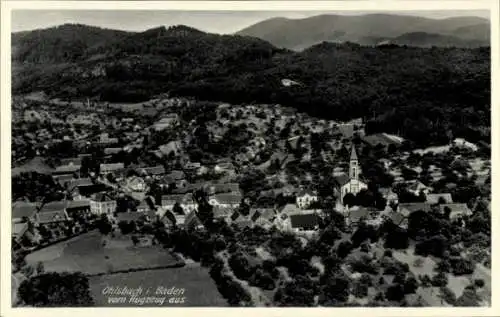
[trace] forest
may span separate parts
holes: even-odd
[[[140,102],[166,92],[173,96],[190,96],[198,99],[236,103],[282,104],[321,118],[340,120],[362,117],[367,123],[367,133],[386,132],[398,134],[420,145],[442,144],[456,137],[464,137],[473,142],[483,141],[490,143],[490,48],[422,48],[392,45],[366,46],[350,43],[320,43],[300,52],[277,48],[265,41],[247,36],[209,34],[186,26],[162,27],[139,33],[119,33],[110,40],[110,30],[100,30],[105,34],[99,38],[99,28],[66,25],[62,33],[58,27],[34,32],[37,34],[13,34],[13,94],[21,94],[42,90],[52,97],[79,99],[89,96],[112,102]],[[287,78],[299,83],[292,86],[283,86],[281,80]],[[52,59],[54,50],[59,53]]]

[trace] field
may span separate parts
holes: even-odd
[[[141,269],[156,268],[179,265],[183,265],[183,262],[177,259],[165,250],[160,247],[151,246],[149,247],[134,247],[130,244],[118,243],[109,243],[103,247],[101,234],[97,232],[90,232],[64,242],[59,243],[37,251],[30,254],[25,258],[27,262],[35,265],[39,262],[42,262],[46,271],[65,272],[82,272],[89,275],[110,273],[134,269]]]
[[[158,301],[166,297],[167,299],[162,302],[158,302],[151,304],[144,304],[144,306],[158,307],[159,306],[204,306],[219,307],[228,306],[225,300],[219,293],[216,286],[208,273],[208,270],[202,267],[192,265],[181,268],[175,268],[114,274],[101,276],[94,276],[90,278],[90,284],[91,292],[95,300],[96,306],[111,306],[115,307],[134,306],[142,306],[137,302],[132,304],[130,301],[131,296],[113,296],[104,294],[106,287],[126,287],[130,289],[136,289],[140,287],[144,290],[140,297],[153,297]],[[176,289],[179,295],[155,295],[157,288]],[[174,298],[183,301],[182,303],[170,303],[169,298]],[[144,294],[148,288],[150,291],[148,295]],[[116,300],[121,297],[125,301]],[[178,292],[183,290],[182,295]],[[115,301],[115,303],[110,303],[110,301]]]

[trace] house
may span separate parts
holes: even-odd
[[[116,210],[117,204],[116,200],[113,199],[106,194],[101,193],[93,194],[90,200],[90,209],[92,214],[99,215],[105,214],[109,217],[113,217],[113,215]]]
[[[309,213],[305,214],[295,214],[290,216],[290,222],[292,231],[298,232],[301,231],[315,231],[319,229],[319,219],[320,219],[317,213]]]
[[[91,214],[90,207],[90,200],[84,199],[78,199],[80,200],[75,200],[65,201],[67,202],[66,207],[66,211],[69,217],[73,219],[78,218],[85,218]]]
[[[469,142],[462,138],[455,138],[457,139],[453,140],[453,145],[460,148],[467,148],[473,151],[477,151],[478,150],[478,146],[476,144]]]
[[[33,231],[33,226],[26,222],[22,223],[14,223],[13,221],[11,228],[11,234],[13,243],[12,248],[15,250],[19,249],[30,248],[37,245],[40,241],[40,236],[35,229]]]
[[[228,219],[233,212],[233,208],[221,206],[214,206],[212,212],[213,210],[213,215],[214,219]]]
[[[175,170],[167,174],[164,178],[164,182],[168,184],[175,184],[176,188],[185,187],[189,184],[188,183],[185,178],[186,178],[185,172],[177,170]]]
[[[450,193],[445,193],[435,194],[431,193],[426,195],[426,202],[430,204],[437,204],[441,203],[448,204],[453,203],[453,201],[452,197]]]
[[[189,230],[204,230],[204,226],[203,224],[196,214],[196,212],[194,211],[192,211],[186,215],[184,223],[184,227]]]
[[[408,218],[403,215],[404,214],[397,212],[391,211],[386,215],[384,216],[386,220],[390,221],[395,225],[401,228],[406,230],[408,226]]]
[[[422,183],[419,181],[409,181],[411,182],[406,182],[407,188],[406,186],[407,191],[411,193],[416,196],[418,196],[421,194],[419,193],[424,193],[426,196],[429,192],[430,190],[430,188],[426,186]]]
[[[213,206],[217,206],[228,207],[237,208],[240,204],[242,199],[242,195],[238,193],[222,193],[220,194],[216,194],[210,197],[209,199],[209,203]]]
[[[139,212],[121,212],[117,214],[117,219],[116,219],[118,223],[121,222],[135,222],[142,221],[146,220],[144,214]]]
[[[193,197],[191,193],[188,193],[184,194],[163,195],[161,201],[162,199],[162,207],[173,212],[174,206],[177,202],[183,210],[185,214],[186,214],[197,209],[197,203],[195,202]]]
[[[126,182],[128,188],[135,192],[143,192],[145,191],[147,186],[145,182],[141,177],[133,176],[129,178],[128,178]]]
[[[177,114],[175,113],[170,113],[161,119],[153,125],[153,128],[157,131],[162,131],[162,130],[176,126],[179,122],[179,118]]]
[[[363,207],[359,207],[355,206],[357,207],[350,208],[346,217],[346,224],[347,226],[352,228],[356,226],[362,221],[367,221],[371,219],[371,210],[368,209]]]
[[[359,176],[360,172],[360,168],[358,163],[358,159],[354,145],[353,144],[351,151],[350,159],[349,164],[349,174],[347,175],[344,174],[340,176],[335,177],[336,186],[333,190],[339,194],[340,203],[343,203],[343,198],[349,193],[356,195],[362,190],[368,188],[366,182],[362,181]]]
[[[100,173],[101,175],[105,175],[109,173],[114,173],[124,169],[124,163],[110,163],[108,164],[100,164]]]
[[[176,156],[181,152],[182,147],[182,143],[179,141],[171,141],[166,144],[159,146],[158,151],[160,152],[160,156],[167,156],[171,155]]]
[[[80,178],[71,180],[68,184],[67,189],[72,195],[74,200],[82,199],[85,197],[89,197],[93,194],[100,192],[106,189],[106,185],[98,183],[94,183],[90,178]]]
[[[221,162],[217,164],[216,164],[214,168],[214,171],[217,173],[227,173],[231,174],[235,172],[235,168],[233,164],[230,162]]]
[[[388,204],[393,203],[398,203],[398,196],[396,193],[395,194],[391,188],[387,188],[383,187],[381,188],[379,188],[379,192],[381,193],[383,198],[386,199],[386,200]]]
[[[123,148],[119,147],[109,147],[104,149],[104,154],[107,155],[112,155],[117,154],[123,151]]]
[[[460,203],[446,203],[448,204],[443,204],[439,205],[440,211],[443,214],[447,214],[449,211],[449,218],[450,220],[454,220],[460,218],[464,216],[471,216],[473,213],[468,207],[466,204]]]
[[[59,183],[63,188],[67,188],[67,185],[74,179],[74,175],[72,174],[65,174],[61,175],[53,175],[53,179]]]
[[[37,214],[36,215],[36,223],[39,225],[47,225],[64,222],[68,221],[70,219],[66,211],[67,203],[66,201],[54,201],[42,205]]]
[[[297,194],[296,199],[296,203],[299,208],[305,209],[309,207],[313,202],[317,202],[318,201],[318,197],[316,193],[312,191],[308,190],[303,190]]]
[[[74,157],[72,158],[62,158],[60,161],[62,166],[67,165],[81,166],[82,164],[82,158],[78,157]]]
[[[407,217],[412,213],[418,211],[423,211],[427,212],[431,211],[431,205],[428,203],[422,203],[418,202],[420,203],[403,203],[398,205],[398,212]]]
[[[208,191],[210,195],[222,193],[229,193],[231,192],[238,193],[240,192],[240,188],[238,183],[220,183],[216,184],[212,184],[208,186]]]
[[[109,133],[101,133],[99,136],[99,140],[98,142],[103,145],[113,144],[118,143],[118,138],[111,138],[109,137]]]
[[[30,202],[25,202],[17,201],[12,204],[12,222],[17,223],[32,221],[32,222],[35,220],[35,216],[40,206],[40,203]]]
[[[159,165],[160,166],[149,167],[141,168],[137,170],[139,174],[144,176],[159,177],[165,175],[165,169],[163,166]]]
[[[52,175],[71,175],[76,174],[78,175],[81,168],[81,165],[73,165],[69,164],[71,165],[63,165],[56,167],[56,168],[52,173]]]
[[[149,212],[151,209],[151,202],[152,202],[147,196],[145,199],[141,201],[137,207],[137,212],[145,214]],[[150,200],[149,202],[147,201]],[[153,205],[154,207],[154,204]]]

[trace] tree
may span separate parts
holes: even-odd
[[[139,242],[139,240],[137,236],[133,235],[131,238],[133,245],[136,246]]]
[[[43,262],[38,262],[36,268],[36,274],[39,275],[43,273],[45,272],[43,271],[45,271]]]
[[[347,193],[343,198],[343,204],[350,207],[355,205],[356,203],[356,197],[351,193]]]
[[[453,291],[447,287],[440,287],[440,291],[439,296],[443,302],[444,301],[451,305],[456,305],[456,297]]]
[[[418,287],[418,281],[413,277],[408,277],[404,283],[404,293],[407,294],[415,293]]]
[[[393,284],[387,288],[385,295],[387,299],[387,300],[392,301],[397,301],[397,302],[401,301],[404,297],[404,290],[402,285],[400,284]]]
[[[432,285],[436,287],[445,287],[448,283],[448,278],[445,273],[441,272],[437,273],[432,279]]]
[[[94,302],[90,293],[88,278],[81,273],[46,273],[37,275],[23,281],[19,287],[18,292],[19,298],[27,305],[37,307],[78,307],[93,306]]]
[[[103,214],[96,222],[96,226],[101,234],[106,235],[108,235],[112,230],[112,225],[109,221],[106,215]]]

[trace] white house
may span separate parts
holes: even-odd
[[[110,217],[113,217],[113,213],[115,212],[117,205],[116,200],[112,199],[107,195],[105,194],[100,193],[93,195],[90,199],[90,210],[92,214],[100,215],[105,214]]]
[[[312,203],[318,201],[318,196],[312,191],[306,190],[302,190],[296,197],[296,203],[299,208],[305,209],[309,207]]]

